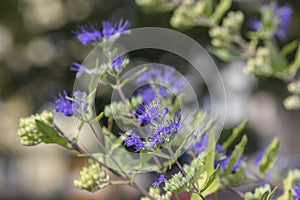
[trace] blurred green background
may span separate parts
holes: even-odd
[[[19,118],[38,112],[48,107],[54,96],[62,90],[71,91],[74,83],[75,74],[68,69],[73,61],[82,62],[93,46],[83,47],[71,32],[77,29],[77,25],[88,23],[99,23],[103,20],[124,18],[132,22],[133,27],[140,27],[153,26],[171,28],[169,20],[172,13],[154,14],[146,14],[137,6],[133,0],[0,0],[0,123],[0,199],[127,199],[132,199],[136,192],[123,188],[111,188],[94,194],[90,194],[73,188],[72,183],[83,163],[82,160],[74,158],[74,155],[58,147],[50,145],[41,145],[29,148],[21,146],[17,133],[17,127]],[[227,112],[224,135],[229,133],[225,130],[231,128],[246,118],[249,122],[246,131],[251,140],[248,149],[249,154],[253,154],[264,146],[275,136],[279,136],[281,141],[280,157],[277,167],[282,169],[300,166],[299,144],[300,140],[300,116],[298,111],[286,111],[283,107],[281,102],[288,94],[284,84],[276,79],[265,78],[259,79],[243,73],[244,62],[223,63],[215,59],[224,79],[228,97]],[[233,9],[240,9],[247,14],[247,20],[257,16],[257,10],[265,2],[248,0],[234,1]],[[300,5],[298,0],[288,1],[294,7],[294,16],[292,25],[288,33],[288,41],[294,38],[299,38],[300,32]],[[183,32],[196,40],[206,48],[209,44],[209,40],[206,28],[198,27]],[[154,53],[150,58],[159,61],[163,55]],[[138,54],[141,58],[144,54]]]

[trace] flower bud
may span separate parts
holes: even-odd
[[[49,125],[52,125],[53,121],[53,115],[51,112],[45,111],[40,114],[32,115],[29,117],[25,118],[21,118],[19,122],[18,135],[20,136],[21,142],[24,146],[33,146],[38,144],[42,142],[42,140],[41,138],[43,135],[38,129],[37,125],[35,120],[39,120]]]
[[[99,163],[98,163],[94,161],[90,160],[88,161],[88,165],[87,167],[83,167],[81,171],[80,172],[80,177],[73,182],[74,186],[78,188],[87,190],[88,191],[96,191],[103,188],[108,185],[109,185],[109,178],[106,174],[106,173],[102,168]]]

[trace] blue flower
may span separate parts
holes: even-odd
[[[121,69],[123,62],[121,58],[119,57],[114,59],[113,60],[111,65],[111,69],[118,71]]]
[[[276,33],[276,34],[280,39],[284,39],[286,36],[286,32],[291,23],[292,16],[293,10],[290,5],[285,5],[285,6],[277,8],[275,8],[275,12],[279,18],[280,24],[280,25]]]
[[[154,120],[159,116],[159,108],[158,104],[154,102],[155,103],[145,104],[141,104],[137,107],[136,111],[137,121],[138,122],[146,124],[149,123]]]
[[[96,26],[91,24],[87,24],[86,26],[79,26],[79,29],[77,31],[73,32],[76,36],[77,34],[77,39],[81,41],[82,44],[86,45],[90,43],[92,43],[98,41],[102,38],[102,34],[101,33]]]
[[[71,67],[70,68],[71,72],[72,71],[78,72],[76,74],[76,78],[80,78],[84,73],[89,72],[89,69],[88,69],[84,66],[76,62],[73,62]]]
[[[149,85],[144,85],[144,86],[136,90],[135,94],[133,95],[135,96],[140,95],[142,97],[143,103],[148,104],[149,104],[155,99],[156,95],[155,91],[154,91],[153,87],[152,87]]]
[[[140,137],[136,135],[133,132],[130,136],[124,135],[126,134],[120,134],[126,137],[125,141],[125,145],[129,147],[132,146],[134,146],[136,151],[136,152],[140,152],[144,147],[144,144]]]
[[[207,133],[203,134],[200,140],[201,141],[196,142],[192,147],[195,151],[196,154],[198,154],[204,151],[204,149],[205,151],[208,145],[209,139],[209,138]]]
[[[224,171],[226,171],[227,168],[230,160],[230,157],[225,157],[224,159],[216,160],[214,162],[215,168],[219,165],[221,170]]]
[[[261,152],[258,152],[255,158],[254,163],[257,165],[259,165],[262,160],[262,159],[264,155],[264,151],[259,151]]]
[[[229,163],[231,159],[231,155],[230,154],[226,154],[224,147],[221,145],[217,144],[216,147],[216,157],[214,162],[215,168],[219,165],[221,170],[224,171],[226,171],[228,167]],[[241,165],[246,158],[245,157],[241,157],[234,165],[231,172],[234,173],[241,167]]]
[[[234,165],[232,171],[232,173],[236,173],[236,171],[240,168],[242,163],[244,163],[242,162],[246,160],[246,158],[245,157],[241,157]]]
[[[263,26],[262,27],[262,22],[258,20],[254,20],[250,22],[250,27],[255,31],[260,31],[261,30]]]
[[[294,198],[293,196],[294,200],[300,200],[300,185],[296,186],[293,190],[294,194]]]
[[[178,77],[174,74],[175,70],[174,68],[167,68],[163,70],[161,69],[157,69],[153,68],[155,69],[150,69],[141,74],[138,78],[137,81],[140,85],[142,83],[153,82],[161,85],[163,85],[159,87],[158,92],[159,95],[165,98],[169,97],[170,93],[168,90],[169,88],[172,92],[177,93],[184,89],[185,85],[185,81],[181,78]]]
[[[65,90],[63,93],[59,93],[58,97],[55,97],[54,103],[55,107],[55,112],[60,112],[64,113],[64,115],[69,117],[75,115],[76,117],[80,117],[83,113],[88,113],[88,104],[85,99],[86,99],[86,94],[85,92],[77,91],[74,92],[72,97],[68,96],[68,95]]]
[[[157,126],[154,133],[150,138],[150,142],[152,142],[150,148],[153,149],[157,146],[164,143],[166,138],[168,138],[171,136],[175,136],[177,132],[178,132],[182,125],[181,124],[181,116],[180,112],[176,112],[174,117],[173,120],[166,125],[161,124]],[[164,109],[163,107],[163,113],[167,112],[166,111],[165,107]]]
[[[150,147],[153,150],[157,145],[162,144],[166,141],[165,140],[163,136],[164,132],[164,127],[162,127],[151,136],[150,140],[152,143]]]
[[[215,148],[217,152],[221,152],[224,151],[224,147],[222,145],[218,144],[217,144]]]
[[[159,88],[159,92],[158,92],[160,96],[165,97],[163,98],[167,98],[169,95],[169,91],[168,93],[167,89],[162,86],[162,87]]]
[[[110,37],[114,35],[127,34],[129,33],[129,31],[128,29],[130,28],[131,24],[129,21],[121,19],[121,20],[116,22],[110,21],[103,21],[102,24],[102,29],[103,27],[102,33],[104,37]]]
[[[181,124],[181,112],[180,110],[178,111],[174,114],[174,117],[172,121],[170,126],[171,130],[173,133],[177,133],[179,129],[180,129],[182,125]]]
[[[159,179],[157,180],[159,181],[154,182],[152,185],[155,187],[157,187],[161,184],[166,182],[168,180],[163,176],[165,175],[160,175]]]
[[[63,93],[59,93],[58,97],[59,98],[55,97],[55,103],[54,101],[55,107],[55,112],[60,112],[64,113],[65,116],[71,116],[73,115],[73,111],[72,102],[68,99],[67,98],[68,96],[65,90]]]

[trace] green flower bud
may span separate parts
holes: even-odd
[[[283,101],[283,103],[286,109],[291,110],[296,110],[300,109],[300,97],[297,95],[293,95],[288,97]]]
[[[296,94],[300,94],[300,81],[298,80],[299,81],[294,81],[288,84],[288,90],[292,93]]]
[[[29,117],[25,118],[21,118],[19,122],[18,134],[21,140],[21,143],[25,146],[33,146],[38,144],[42,142],[41,136],[42,138],[43,134],[38,130],[35,119],[36,120],[40,120],[49,125],[52,125],[53,123],[53,115],[51,112],[45,111],[40,114],[32,115]]]
[[[179,193],[180,192],[189,191],[191,185],[190,182],[190,178],[189,180],[186,176],[185,178],[181,172],[178,172],[178,173],[172,176],[172,178],[165,182],[165,186],[164,188],[166,191]]]
[[[155,187],[156,188],[150,187],[149,190],[149,195],[155,199],[156,200],[171,200],[172,194],[171,192],[166,192],[165,194],[161,194],[161,192],[159,188]],[[151,200],[147,197],[142,197],[141,200]]]
[[[271,63],[270,53],[268,48],[264,47],[260,47],[257,49],[257,53],[255,57],[254,58],[250,58],[247,60],[247,64],[245,70],[246,73],[260,75],[269,76],[273,74],[273,71]]]
[[[109,185],[109,178],[106,174],[105,172],[100,165],[100,164],[92,160],[88,160],[88,165],[87,167],[83,167],[81,171],[80,172],[80,176],[77,180],[76,178],[73,183],[75,187],[89,191],[96,191],[105,187]]]
[[[199,22],[198,21],[196,16],[194,16],[193,11],[190,9],[192,8],[184,7],[180,7],[175,10],[173,15],[170,20],[171,25],[176,28],[181,29],[186,29],[190,28],[194,26],[197,26]]]

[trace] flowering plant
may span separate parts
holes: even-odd
[[[24,146],[33,146],[41,143],[56,144],[76,152],[79,156],[88,158],[88,164],[80,172],[80,176],[74,182],[75,187],[93,192],[114,185],[127,185],[133,187],[143,195],[141,199],[153,199],[157,200],[180,199],[180,193],[189,191],[191,200],[211,198],[219,190],[225,189],[245,200],[270,200],[281,190],[278,200],[300,199],[300,170],[292,170],[282,182],[270,179],[268,174],[275,162],[280,142],[276,137],[253,164],[243,155],[247,142],[247,135],[240,135],[247,122],[243,122],[233,130],[231,135],[223,142],[218,143],[215,127],[216,119],[209,119],[205,111],[196,111],[187,115],[183,112],[182,107],[188,82],[177,74],[173,67],[143,67],[129,77],[122,78],[129,65],[129,58],[119,54],[119,49],[114,45],[121,35],[130,34],[130,22],[125,20],[102,22],[102,29],[95,25],[80,26],[74,33],[83,45],[91,44],[100,48],[103,55],[103,61],[96,60],[94,66],[90,67],[74,62],[70,69],[76,73],[76,79],[90,77],[86,91],[76,90],[70,95],[65,91],[59,94],[53,101],[54,113],[47,111],[20,120],[18,133]],[[159,7],[159,11],[175,10],[171,22],[172,26],[185,28],[202,24],[210,28],[209,34],[212,38],[213,51],[220,59],[227,60],[242,58],[247,60],[246,72],[261,76],[272,76],[289,81],[294,77],[300,65],[300,55],[298,51],[293,62],[289,63],[285,56],[298,47],[298,42],[291,43],[279,50],[270,40],[276,36],[281,39],[285,38],[288,24],[292,11],[289,6],[280,7],[273,3],[263,6],[261,19],[252,21],[250,25],[253,31],[248,32],[248,42],[239,34],[244,17],[241,11],[230,12],[225,16],[231,4],[231,0],[221,0],[216,6],[211,0],[203,1],[183,1],[179,2],[162,0],[152,2],[137,0],[137,3],[147,10],[152,11]],[[98,82],[105,85],[116,92],[119,99],[111,102],[97,115],[93,115]],[[77,133],[71,135],[63,130],[53,117],[62,115],[75,120]],[[145,172],[156,172],[156,179],[149,188],[145,188],[138,182],[136,177]],[[90,150],[82,139],[87,127],[97,142],[97,151]],[[252,192],[241,192],[235,187],[250,182],[263,183]],[[141,85],[129,97],[125,97],[124,88],[133,81]],[[298,82],[294,82],[289,85],[289,91],[299,94]],[[288,102],[285,106],[295,108],[295,102]],[[180,156],[186,158],[185,163],[179,160]],[[98,128],[94,125],[100,123],[102,127]],[[223,23],[219,25],[223,17]]]

